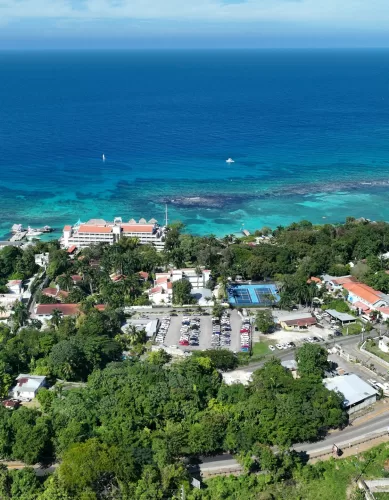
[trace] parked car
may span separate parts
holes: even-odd
[[[268,346],[271,351],[275,351],[276,350],[274,346],[272,345],[270,345]]]

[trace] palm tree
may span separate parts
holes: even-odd
[[[50,321],[51,325],[55,327],[55,329],[57,329],[61,321],[62,317],[62,312],[57,309],[53,309],[52,314]]]
[[[197,276],[197,288],[199,288],[199,279],[201,275],[202,277],[202,270],[200,266],[196,266],[195,271],[195,272]]]
[[[24,326],[27,321],[29,317],[29,312],[27,307],[26,304],[21,301],[17,301],[14,306],[13,308],[15,321],[16,323],[16,329],[21,327]]]
[[[61,288],[67,290],[65,291],[69,291],[71,289],[69,288],[73,286],[73,281],[72,277],[69,272],[66,272],[66,273],[62,275],[57,278],[57,281]]]

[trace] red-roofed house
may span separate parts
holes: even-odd
[[[389,306],[389,297],[385,294],[379,291],[377,291],[365,284],[360,283],[347,283],[343,284],[343,288],[348,291],[348,295],[347,300],[353,305],[357,308],[363,309],[356,304],[361,303],[368,307],[371,310],[376,310],[380,308],[387,307]]]
[[[64,300],[68,298],[69,292],[62,290],[58,290],[57,288],[49,287],[50,288],[46,288],[42,289],[41,294],[50,297],[63,301]]]
[[[143,281],[147,281],[149,278],[149,273],[142,271],[141,270],[138,274]]]
[[[101,312],[105,311],[106,307],[106,305],[104,304],[99,304],[94,306],[95,308],[96,309]]]
[[[305,330],[310,326],[317,324],[317,319],[314,317],[302,314],[301,317],[296,316],[295,318],[287,319],[282,320],[280,323],[282,327],[286,330]]]
[[[51,319],[53,310],[59,310],[63,316],[75,316],[80,313],[79,304],[40,304],[36,306],[35,315],[37,318],[44,319]]]

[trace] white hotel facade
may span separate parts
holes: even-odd
[[[161,227],[154,218],[147,222],[145,219],[141,219],[137,222],[133,219],[127,223],[123,222],[121,218],[117,217],[113,222],[108,222],[102,219],[93,219],[85,223],[79,223],[74,226],[68,225],[64,227],[61,242],[62,247],[67,248],[73,247],[82,248],[88,247],[95,244],[103,243],[111,245],[117,242],[123,237],[133,237],[139,239],[140,244],[151,244],[156,247],[158,251],[163,250],[164,246],[166,227]]]

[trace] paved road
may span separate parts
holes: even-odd
[[[380,435],[385,432],[389,432],[389,404],[387,407],[383,406],[374,414],[367,415],[362,417],[351,426],[349,426],[345,429],[332,431],[321,441],[313,443],[303,443],[294,445],[293,449],[300,452],[305,452],[312,456],[329,453],[331,452],[333,444],[335,444],[342,449],[346,448],[351,444]],[[223,472],[223,469],[234,468],[239,468],[239,464],[231,454],[224,454],[213,457],[203,458],[199,468],[203,474],[214,473],[218,471]]]

